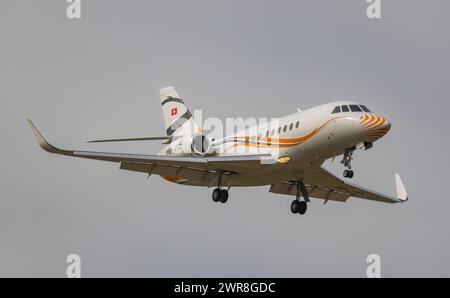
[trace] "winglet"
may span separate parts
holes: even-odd
[[[40,147],[44,150],[51,153],[61,153],[62,150],[59,149],[53,146],[45,140],[41,134],[32,122],[31,120],[27,119],[27,122],[31,129]]]
[[[404,185],[399,175],[397,174],[396,173],[395,178],[396,186],[398,199],[402,202],[405,202],[409,200],[408,195]]]

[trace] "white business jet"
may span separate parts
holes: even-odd
[[[270,186],[270,192],[280,194],[296,196],[291,205],[291,212],[295,214],[305,214],[311,198],[344,202],[351,197],[387,203],[402,203],[408,201],[408,195],[399,175],[395,175],[397,196],[384,195],[339,179],[320,166],[328,159],[343,155],[342,163],[345,168],[344,177],[350,179],[354,174],[351,163],[355,149],[369,149],[390,130],[391,124],[387,119],[371,112],[365,105],[352,102],[337,102],[326,104],[292,114],[258,127],[256,133],[249,134],[247,130],[238,132],[220,139],[209,138],[195,122],[190,112],[174,88],[169,86],[160,91],[163,114],[167,136],[124,139],[97,140],[90,143],[153,140],[163,140],[164,147],[158,155],[150,155],[96,152],[60,149],[47,142],[29,119],[28,122],[39,144],[45,151],[62,155],[120,163],[120,169],[158,175],[171,182],[184,185],[194,186],[215,187],[212,196],[214,202],[227,203],[230,187]]]

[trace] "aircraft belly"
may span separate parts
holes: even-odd
[[[264,186],[283,181],[292,176],[295,169],[287,168],[283,170],[260,171],[254,173],[225,175],[223,178],[223,187],[241,187]],[[165,180],[182,185],[194,186],[215,187],[217,182],[217,175],[193,176],[189,177],[183,174],[184,178],[177,176],[173,176],[159,175]]]

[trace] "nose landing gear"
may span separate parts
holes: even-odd
[[[353,178],[354,174],[353,170],[346,170],[348,169],[344,170],[343,175],[345,178],[351,178],[349,179]]]
[[[343,159],[341,162],[343,165],[349,169],[344,170],[343,175],[346,178],[353,178],[354,174],[353,170],[351,170],[351,162],[353,159],[353,153],[356,149],[355,147],[348,149],[345,150]]]

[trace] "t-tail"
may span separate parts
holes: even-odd
[[[119,142],[164,140],[163,144],[169,144],[174,140],[181,137],[192,136],[201,133],[201,129],[199,127],[194,121],[193,117],[176,91],[174,87],[167,87],[160,90],[160,95],[165,128],[166,130],[166,136],[155,136],[147,137],[127,138],[103,139],[90,141],[87,143],[98,143]]]
[[[199,127],[195,122],[193,118],[192,114],[188,109],[181,98],[176,91],[174,87],[170,86],[160,90],[160,95],[162,107],[163,118],[167,136],[170,138],[175,138],[188,135],[193,136],[201,131]]]

